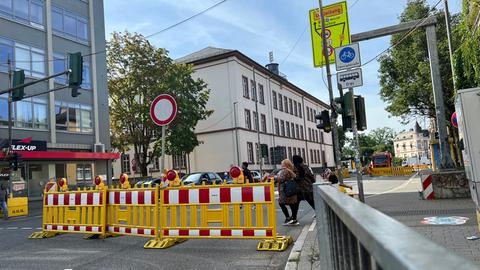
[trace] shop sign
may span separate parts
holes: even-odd
[[[32,137],[30,137],[20,140],[14,140],[12,141],[11,150],[16,151],[47,151],[47,142],[45,141],[40,141],[32,140]],[[3,148],[7,148],[9,144],[7,140],[3,140],[2,145]]]

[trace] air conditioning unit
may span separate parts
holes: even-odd
[[[94,152],[100,153],[104,153],[105,151],[105,145],[101,143],[97,143],[99,144],[94,144]]]

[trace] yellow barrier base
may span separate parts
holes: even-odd
[[[186,241],[188,239],[172,238],[165,238],[161,240],[153,239],[148,241],[144,246],[145,249],[165,249],[175,245]]]
[[[289,245],[293,242],[292,238],[289,236],[279,236],[275,239],[277,240],[271,239],[269,239],[261,240],[258,245],[257,248],[258,251],[283,251],[287,249]]]
[[[49,238],[54,237],[61,234],[61,233],[52,232],[42,231],[40,232],[35,232],[31,234],[28,238],[31,239],[38,239]]]

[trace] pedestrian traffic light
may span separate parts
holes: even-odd
[[[69,54],[69,85],[72,89],[72,97],[76,97],[80,94],[78,91],[78,89],[82,83],[83,79],[83,58],[80,52],[76,52],[78,53]]]
[[[17,70],[19,71],[14,71],[13,76],[13,78],[12,87],[16,87],[20,85],[24,84],[25,79],[25,75],[24,70]],[[23,99],[24,97],[24,88],[22,87],[12,91],[12,101],[18,101]]]
[[[361,96],[356,96],[355,99],[355,110],[357,126],[357,130],[359,131],[363,131],[367,129],[367,124],[365,106],[365,99]]]
[[[315,115],[315,118],[320,121],[316,126],[319,129],[321,129],[328,133],[331,131],[331,126],[330,115],[328,110],[324,110],[319,114]]]
[[[351,92],[347,92],[342,96],[334,99],[336,112],[342,115],[342,126],[344,131],[348,131],[351,130],[352,126],[352,117],[354,112],[353,109],[353,101],[352,94]]]

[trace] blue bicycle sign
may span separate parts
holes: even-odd
[[[360,67],[361,65],[359,44],[357,43],[353,43],[342,47],[335,48],[335,57],[336,69],[337,71],[351,69],[351,68]]]
[[[348,47],[344,48],[340,51],[340,56],[339,56],[341,61],[345,63],[349,63],[355,59],[355,52],[352,48]]]

